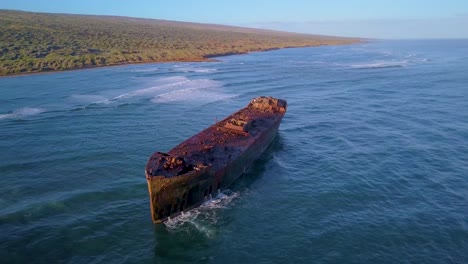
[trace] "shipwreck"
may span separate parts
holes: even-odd
[[[281,121],[287,111],[287,104],[285,100],[262,96],[254,99],[244,108],[200,132],[181,143],[167,153],[155,152],[148,161],[145,170],[150,199],[151,216],[154,223],[160,223],[200,205],[207,200],[228,188],[260,156],[275,138]]]

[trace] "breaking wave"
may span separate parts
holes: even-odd
[[[152,67],[150,68],[146,68],[138,69],[130,70],[130,72],[141,73],[154,72],[158,72],[156,71],[161,70],[157,67]]]
[[[151,99],[150,101],[154,103],[158,103],[195,100],[203,102],[210,102],[224,99],[230,97],[229,95],[225,94],[219,89],[224,85],[221,82],[209,79],[190,79],[184,76],[175,76],[173,77],[162,78],[153,82],[152,86],[127,92],[108,98],[98,95],[74,95],[70,97],[75,101],[85,102],[91,105],[98,104],[110,104],[116,102],[126,102],[131,99],[146,98]]]
[[[106,97],[99,95],[87,95],[75,94],[70,96],[70,98],[74,101],[81,103],[88,103],[92,104],[103,103],[109,103],[109,101]]]
[[[372,63],[354,64],[350,65],[351,68],[358,69],[370,69],[389,68],[395,68],[404,67],[408,65],[410,63],[407,61],[398,61],[394,62],[376,62]]]
[[[175,71],[177,71],[187,73],[212,73],[217,71],[217,69],[211,68],[207,68],[189,67],[182,67],[176,66],[172,69]]]
[[[45,109],[41,108],[23,107],[25,108],[21,108],[11,111],[10,113],[4,114],[0,114],[0,120],[3,119],[21,119],[30,116],[36,115],[42,113],[46,111]]]
[[[223,85],[221,82],[209,79],[198,79],[190,80],[186,78],[184,79],[186,80],[175,85],[171,85],[171,89],[158,90],[162,93],[157,93],[152,97],[151,102],[156,103],[181,102],[179,101],[191,101],[210,102],[222,100],[234,96],[225,93],[220,89]]]
[[[420,58],[414,54],[408,54],[400,58],[396,58],[389,60],[376,60],[372,62],[367,62],[345,65],[343,65],[356,69],[370,69],[393,68],[399,68],[417,64],[426,63],[430,61],[426,58]],[[389,56],[392,54],[390,53],[384,56]]]
[[[196,101],[206,103],[211,102],[218,101],[234,97],[236,95],[229,95],[221,92],[210,90],[206,88],[190,88],[186,89],[182,89],[158,95],[151,99],[151,102],[156,103],[167,103],[171,102],[192,101]]]
[[[187,78],[182,76],[177,76],[173,77],[164,78],[160,79],[155,82],[156,85],[146,88],[136,90],[118,95],[110,100],[117,100],[130,98],[135,97],[151,97],[157,94],[161,91],[167,90],[178,89],[183,88],[189,85],[191,81]]]
[[[221,89],[224,83],[207,78],[199,79],[190,79],[184,76],[175,76],[156,79],[145,88],[121,91],[103,90],[96,94],[73,94],[63,97],[65,106],[61,106],[58,110],[68,110],[75,111],[84,110],[90,108],[101,107],[105,105],[124,105],[138,100],[145,99],[149,102],[156,103],[174,102],[195,101],[203,103],[208,103],[234,97],[235,95],[227,94]],[[46,111],[44,108],[40,108],[24,107],[0,115],[0,120],[7,119],[21,119],[30,116],[39,114]]]

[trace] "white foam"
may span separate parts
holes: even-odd
[[[129,99],[135,97],[144,97],[151,98],[159,94],[169,91],[175,91],[187,88],[191,88],[198,81],[190,81],[187,77],[183,76],[175,76],[171,77],[162,78],[152,81],[151,86],[147,88],[144,88],[135,90],[120,94],[109,99],[101,95],[83,94],[75,94],[70,96],[71,100],[77,101],[81,103],[96,104],[108,104],[114,101]],[[207,85],[208,88],[215,85]]]
[[[0,119],[21,119],[30,116],[39,114],[45,112],[46,110],[42,108],[24,107],[25,108],[21,108],[14,110],[10,113],[4,114],[0,114]]]
[[[157,79],[152,81],[152,84],[157,86],[161,85],[165,85],[187,81],[189,79],[185,76],[178,75],[180,76],[175,76],[160,78]]]
[[[84,94],[85,95],[79,94],[73,94],[75,95],[71,95],[70,98],[75,101],[82,103],[109,103],[109,99],[108,99],[105,97],[100,95],[96,95]]]
[[[409,62],[405,60],[406,61],[382,61],[370,63],[354,64],[348,65],[352,68],[359,69],[369,69],[388,68],[403,67],[407,66]]]
[[[230,191],[231,190],[226,190],[215,197],[205,202],[200,206],[189,211],[181,214],[176,217],[170,219],[164,223],[168,230],[173,232],[182,231],[182,229],[188,226],[192,227],[196,229],[210,238],[213,237],[214,233],[213,224],[216,224],[218,220],[217,210],[225,208],[235,199],[239,197],[239,193]]]
[[[155,72],[159,70],[160,69],[156,67],[152,67],[150,68],[136,69],[129,71],[132,72],[138,72],[136,73],[141,72],[143,73],[148,72]]]
[[[222,100],[234,96],[226,94],[220,88],[224,85],[221,82],[209,79],[190,79],[184,76],[174,76],[172,77],[160,78],[152,81],[151,86],[146,88],[138,89],[125,92],[115,96],[110,96],[106,97],[101,95],[84,94],[75,94],[68,97],[72,100],[81,103],[85,103],[89,105],[96,104],[109,104],[127,102],[133,99],[144,98],[151,99],[150,101],[154,103],[158,103],[182,101],[196,101],[204,103]]]
[[[162,90],[168,90],[184,88],[190,81],[189,79],[183,76],[177,76],[173,77],[163,78],[156,81],[155,82],[156,85],[146,88],[140,89],[133,91],[121,94],[113,98],[112,100],[128,99],[134,97],[152,97]]]
[[[221,88],[223,83],[209,79],[196,79],[194,80],[189,80],[183,84],[175,87],[169,91],[162,93],[158,94],[152,98],[151,102],[156,103],[178,102],[183,101],[187,101],[210,102],[217,101],[232,97],[232,95],[225,94],[220,88]]]
[[[187,67],[183,67],[181,68],[177,68],[177,71],[185,72],[186,73],[190,72],[197,73],[212,73],[217,71],[217,69],[209,68],[205,68]]]
[[[382,54],[387,57],[389,56],[393,56],[395,54],[393,52],[387,51],[383,51]]]

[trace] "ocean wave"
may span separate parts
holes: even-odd
[[[191,86],[198,87],[197,82],[200,82],[200,80],[190,80],[186,77],[182,76],[175,76],[171,77],[161,78],[153,81],[152,86],[145,88],[135,90],[120,94],[113,97],[108,98],[100,95],[73,95],[69,97],[76,101],[88,103],[89,105],[102,104],[109,104],[118,101],[138,97],[142,97],[151,98],[159,94],[164,93],[168,91],[175,91],[183,89],[190,88]]]
[[[155,72],[159,70],[159,68],[155,67],[149,67],[151,68],[146,68],[138,69],[130,70],[130,72],[131,72],[140,73],[138,72],[144,73],[151,72]]]
[[[21,108],[11,111],[10,113],[4,114],[0,114],[0,120],[3,119],[20,119],[31,116],[36,115],[42,113],[46,111],[44,108],[24,107],[25,108]]]
[[[210,102],[217,101],[232,97],[232,95],[226,94],[219,90],[223,85],[221,82],[208,79],[197,79],[193,80],[187,80],[183,85],[179,85],[175,87],[169,91],[155,95],[150,102],[157,103],[177,102],[184,101],[191,101]]]
[[[213,68],[191,67],[184,67],[176,66],[172,69],[179,72],[190,73],[212,73],[217,71],[218,70]]]
[[[105,97],[100,95],[80,94],[74,94],[68,97],[74,101],[81,103],[99,104],[102,103],[107,103],[111,102]]]
[[[113,96],[106,96],[94,94],[74,94],[64,98],[72,103],[69,110],[76,111],[109,104],[114,106],[124,104],[126,105],[133,100],[146,99],[150,99],[150,102],[157,103],[184,101],[198,101],[204,103],[222,100],[234,96],[223,93],[219,88],[223,86],[222,82],[217,81],[210,79],[190,79],[184,76],[175,76],[157,79],[153,81],[150,87],[133,90]],[[0,115],[0,118],[6,118],[14,114],[8,114],[4,117]]]
[[[110,100],[115,100],[126,99],[134,97],[144,97],[148,96],[151,97],[155,95],[162,90],[177,89],[177,88],[186,86],[190,81],[189,79],[183,76],[177,76],[173,77],[164,78],[160,79],[155,82],[156,85],[146,88],[136,90],[118,95]]]
[[[370,63],[354,64],[348,65],[352,68],[357,69],[370,69],[389,68],[395,68],[404,67],[408,66],[409,62],[410,61],[397,61],[393,62],[376,62]]]
[[[205,103],[215,102],[235,97],[235,95],[231,95],[220,92],[207,90],[203,91],[203,90],[208,88],[189,88],[187,89],[178,90],[158,95],[151,99],[151,102],[156,103],[184,102],[191,101],[195,101]]]

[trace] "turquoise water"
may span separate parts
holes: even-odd
[[[0,256],[2,263],[329,263],[468,263],[468,40],[441,41],[380,41],[359,45],[288,49],[220,58],[218,63],[175,63],[134,65],[4,78],[0,79]],[[146,161],[154,151],[167,151],[187,138],[247,104],[250,99],[260,95],[269,95],[287,99],[289,107],[275,141],[258,162],[226,192],[201,207],[162,225],[152,225],[144,169]]]

